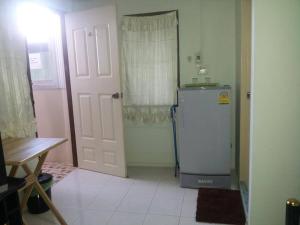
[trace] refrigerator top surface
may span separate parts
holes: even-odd
[[[201,90],[230,90],[231,88],[231,86],[229,85],[226,85],[222,86],[211,86],[195,87],[182,87],[177,90],[181,91],[186,91]]]

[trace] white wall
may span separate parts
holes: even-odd
[[[294,197],[300,199],[300,102],[299,98],[300,94],[300,29],[299,25],[300,17],[300,0],[253,0],[254,21],[253,38],[253,69],[252,92],[251,145],[250,196],[250,225],[280,225],[285,224],[285,201],[289,198]]]
[[[71,11],[83,10],[110,4],[116,4],[117,8],[118,23],[120,24],[123,15],[151,12],[173,10],[178,9],[179,13],[180,74],[181,84],[191,83],[196,71],[194,60],[195,55],[200,52],[203,62],[208,66],[208,70],[214,81],[223,85],[226,84],[232,85],[233,89],[232,104],[232,141],[233,145],[232,158],[232,167],[234,167],[235,149],[235,103],[236,71],[236,0],[88,0],[84,1],[78,0],[66,0],[63,5],[60,1],[56,1],[38,0],[54,7]],[[137,165],[170,166],[174,165],[172,134],[171,124],[147,125],[136,125],[125,120],[125,144],[127,156],[127,161],[129,165]],[[194,57],[191,63],[187,60],[188,56]]]
[[[204,63],[208,65],[208,70],[214,81],[222,85],[232,85],[232,98],[231,102],[232,106],[232,112],[231,116],[232,124],[232,168],[235,168],[236,131],[236,104],[237,72],[236,62],[237,64],[237,45],[238,45],[236,29],[236,0],[201,0],[201,12],[200,10],[201,20],[200,32],[201,40],[201,50]]]
[[[194,57],[200,51],[204,63],[208,66],[208,70],[214,81],[224,84],[232,85],[233,89],[232,106],[233,149],[232,154],[232,167],[234,167],[235,149],[235,114],[236,60],[236,34],[235,30],[236,26],[236,11],[235,0],[134,0],[95,0],[83,1],[73,0],[70,11],[83,10],[116,2],[118,19],[119,25],[123,15],[170,10],[178,9],[179,13],[180,51],[180,74],[181,84],[190,83],[192,78],[196,73],[194,58],[191,63],[187,61],[188,56]],[[135,125],[125,120],[125,141],[127,157],[127,161],[129,165],[137,165],[170,166],[174,165],[173,152],[172,132],[170,124],[148,125]]]
[[[51,89],[47,90],[33,90],[35,105],[37,126],[37,130],[40,137],[57,137],[68,138],[67,142],[50,151],[46,161],[61,162],[71,164],[73,164],[72,158],[72,154],[70,138],[70,131],[69,122],[68,107],[66,95],[66,89]]]
[[[166,0],[161,1],[157,0],[149,1],[143,0],[141,1],[137,0],[118,0],[117,4],[119,27],[123,16],[124,15],[160,11],[164,11],[178,9],[179,19],[180,62],[180,75],[181,83],[191,83],[192,78],[196,72],[195,62],[189,63],[187,59],[188,56],[195,56],[201,49],[200,29],[201,24],[200,9],[201,9],[199,0],[190,0],[187,2],[178,0],[174,1]],[[145,125],[137,125],[125,121],[125,142],[127,161],[128,165],[168,166],[174,166],[173,140],[171,123],[167,123],[156,125],[149,124]]]

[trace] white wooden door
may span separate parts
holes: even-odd
[[[126,171],[123,134],[122,105],[120,97],[120,87],[119,64],[118,46],[116,16],[116,11],[114,6],[109,6],[68,14],[66,17],[66,28],[69,62],[75,127],[77,148],[79,167],[82,168],[124,177],[126,176]]]

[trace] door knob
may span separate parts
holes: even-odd
[[[247,92],[247,98],[250,99],[251,97],[251,92],[249,92],[251,91]]]
[[[122,93],[117,92],[113,94],[112,93],[112,98],[115,99],[119,99],[121,97],[122,99]]]

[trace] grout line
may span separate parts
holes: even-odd
[[[124,195],[118,203],[118,204],[115,210],[113,211],[117,211],[118,207],[120,206],[122,202],[127,196],[130,190],[135,182],[132,182],[129,186],[128,190],[127,191],[125,195],[124,193]],[[129,179],[131,178],[126,178]]]
[[[187,191],[185,188],[183,196],[181,203],[181,207],[180,212],[178,225],[180,225],[182,214],[183,206],[185,198],[186,192]]]
[[[96,188],[100,188],[99,189],[95,195],[85,206],[86,209],[87,207],[89,211],[90,210],[92,209],[88,207],[92,206],[93,203],[95,199],[97,199],[100,193],[98,192],[101,191],[106,185],[106,184],[104,185],[89,185],[94,187],[92,188],[98,187]],[[108,178],[107,180],[109,180]]]
[[[135,182],[134,180],[129,186],[128,190],[127,190],[126,194],[123,194],[125,195],[121,198],[116,207],[113,211],[113,212],[109,219],[107,220],[106,225],[109,224],[109,223],[114,215],[118,212],[118,210],[117,212],[119,206],[120,206],[122,202],[128,194],[130,190]],[[130,180],[130,178],[125,178],[128,179]]]
[[[112,218],[114,216],[116,211],[113,211],[111,215],[105,224],[108,225]]]
[[[126,213],[143,215],[144,217],[141,224],[145,225],[146,219],[150,212],[151,208],[152,205],[157,195],[159,187],[163,183],[165,174],[161,175],[161,171],[159,170],[155,172],[155,180],[155,184],[152,198],[148,207],[147,208],[146,212],[142,214],[140,213],[126,212]],[[124,200],[129,194],[133,187],[137,184],[139,180],[131,179],[133,178],[128,178],[127,181],[133,181],[126,185],[128,189],[116,204],[116,206],[114,210],[108,210],[112,213],[111,214],[107,220],[106,225],[110,223],[111,222],[114,215],[119,212],[118,209]],[[179,225],[181,221],[181,220],[183,205],[183,203],[186,197],[186,190],[184,190],[184,193],[182,197],[181,201],[179,200],[178,202],[181,202],[180,208],[180,212],[179,216],[173,216],[179,218],[178,219],[178,223],[175,224]],[[108,186],[108,182],[111,180],[109,179],[102,178],[105,179],[105,183],[101,186],[101,189]],[[75,220],[71,222],[75,222],[79,221],[80,217],[79,217]],[[97,191],[96,197],[100,195]],[[169,216],[167,215],[163,214],[161,215],[164,216]],[[87,205],[90,205],[94,202],[92,202]],[[143,178],[147,177],[147,175],[143,177]],[[172,216],[173,215],[169,215],[170,216]]]
[[[147,209],[143,222],[143,225],[144,225],[146,221],[147,215],[149,215],[150,209],[154,200],[154,199],[156,196],[158,189],[159,186],[161,182],[161,178],[159,175],[159,179],[158,179],[154,193],[148,208]]]

